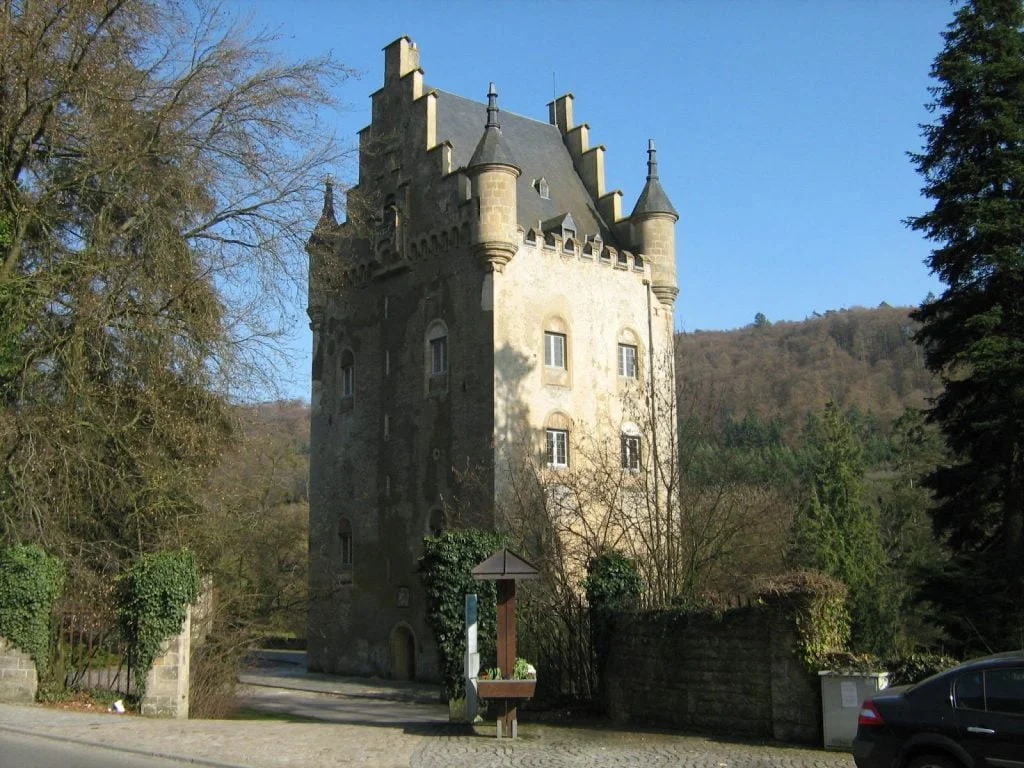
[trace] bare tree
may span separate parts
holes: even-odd
[[[290,64],[274,56],[272,35],[247,30],[214,6],[170,0],[5,0],[0,13],[0,532],[5,539],[34,539],[99,568],[111,567],[121,557],[182,538],[181,533],[204,515],[198,487],[234,430],[226,405],[231,396],[271,381],[284,306],[301,290],[305,260],[302,245],[315,214],[321,175],[343,155],[316,116],[335,102],[332,88],[349,74],[329,56]]]

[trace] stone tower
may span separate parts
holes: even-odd
[[[314,335],[310,497],[310,574],[309,667],[339,673],[437,679],[437,652],[425,619],[425,603],[416,568],[424,536],[454,524],[494,527],[494,501],[504,491],[509,463],[527,458],[555,472],[575,461],[571,451],[575,429],[622,446],[623,471],[631,471],[644,437],[623,413],[623,395],[653,376],[671,377],[670,366],[656,370],[651,359],[670,359],[676,286],[674,226],[678,216],[659,182],[653,142],[649,150],[648,181],[631,216],[621,215],[622,192],[605,190],[603,146],[590,147],[587,124],[574,125],[571,93],[550,103],[548,124],[498,110],[498,91],[491,83],[486,105],[425,86],[416,45],[404,36],[385,48],[384,86],[372,95],[372,123],[360,132],[359,182],[348,194],[346,222],[336,220],[331,182],[326,185],[324,211],[309,240],[310,270],[309,315]],[[460,520],[446,519],[446,500],[459,496]],[[468,470],[475,482],[459,482]]]

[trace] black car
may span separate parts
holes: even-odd
[[[857,734],[853,742],[854,761],[859,768],[1024,768],[1024,650],[976,659],[913,685],[885,689],[864,701],[859,715]]]

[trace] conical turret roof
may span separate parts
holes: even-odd
[[[649,140],[649,153],[647,181],[632,212],[632,216],[647,214],[660,213],[673,215],[678,219],[678,214],[661,185],[658,176],[655,144],[653,140]]]
[[[315,229],[333,229],[338,223],[335,215],[333,181],[332,177],[329,174],[325,179],[325,186],[323,206],[321,215]]]
[[[510,166],[519,170],[507,142],[502,135],[498,120],[497,93],[493,81],[489,88],[488,96],[487,121],[484,132],[468,164],[468,168],[494,164]]]

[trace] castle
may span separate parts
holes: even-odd
[[[310,610],[308,644],[309,668],[345,674],[438,679],[437,651],[425,618],[425,600],[416,569],[423,537],[446,527],[443,499],[455,491],[457,467],[475,467],[482,476],[459,524],[494,527],[494,499],[503,491],[503,467],[523,450],[554,472],[573,463],[573,430],[584,425],[614,446],[624,472],[639,471],[646,436],[623,415],[622,394],[637,383],[672,372],[652,365],[655,356],[671,357],[676,279],[674,229],[678,216],[659,182],[654,145],[649,145],[647,182],[630,216],[622,214],[622,192],[605,188],[604,146],[590,146],[588,124],[575,124],[571,93],[549,103],[549,124],[500,111],[492,83],[487,105],[425,86],[416,44],[404,36],[385,48],[384,86],[372,95],[372,123],[360,132],[359,183],[348,194],[347,221],[338,224],[329,181],[322,215],[307,245],[310,258],[309,314],[313,336],[310,502]]]

